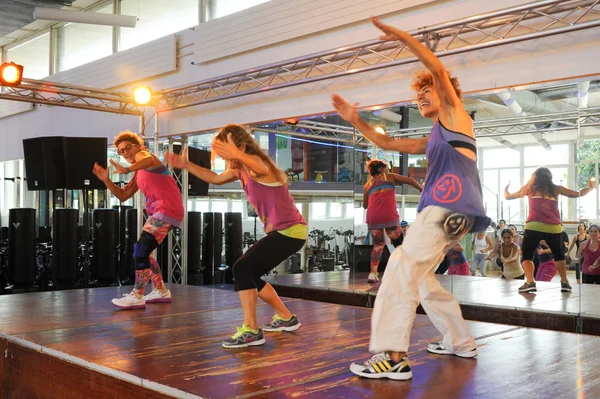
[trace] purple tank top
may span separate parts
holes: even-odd
[[[533,221],[550,225],[561,225],[561,219],[558,204],[558,200],[549,198],[528,196],[529,214],[526,222],[533,222]]]
[[[254,181],[246,171],[242,169],[240,172],[240,179],[242,187],[247,196],[249,201],[255,209],[264,225],[264,229],[267,234],[276,231],[281,231],[298,224],[306,225],[306,222],[296,207],[286,185],[273,186],[267,185]]]
[[[448,141],[461,141],[465,138],[472,140],[466,135],[450,131],[444,128],[437,120],[431,131],[427,145],[426,154],[428,165],[425,183],[418,207],[419,212],[427,206],[439,206],[464,215],[476,217],[471,232],[483,232],[489,225],[491,220],[484,211],[480,179],[478,174],[476,161],[470,159],[460,153]],[[453,138],[447,140],[444,136]]]

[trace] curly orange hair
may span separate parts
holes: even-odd
[[[133,132],[127,130],[122,132],[117,136],[115,137],[114,142],[115,147],[118,147],[119,144],[124,141],[129,142],[133,144],[138,144],[143,149],[145,149],[144,142],[142,138],[140,136]]]
[[[419,71],[414,74],[412,83],[411,88],[417,92],[419,92],[423,87],[428,86],[433,86],[433,78],[430,72],[424,71]],[[458,78],[452,76],[452,74],[448,71],[446,71],[450,79],[452,85],[458,98],[462,100],[462,92]]]

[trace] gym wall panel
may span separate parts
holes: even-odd
[[[194,63],[204,63],[259,48],[329,30],[364,20],[371,15],[382,15],[432,3],[437,0],[272,0],[242,12],[236,13],[201,24],[196,29],[195,52]],[[347,44],[365,40],[357,37],[355,41],[350,37]]]
[[[104,89],[120,86],[177,70],[176,69],[176,36],[173,34],[109,56],[96,61],[49,76],[46,80]]]
[[[29,111],[33,109],[33,104],[22,102],[4,100],[0,100],[0,119],[8,116],[17,114]]]

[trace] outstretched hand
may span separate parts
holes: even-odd
[[[187,168],[188,164],[188,150],[187,145],[181,152],[181,154],[169,153],[170,152],[164,153],[164,158],[166,163],[173,167],[177,169],[183,169]]]
[[[332,104],[334,108],[340,117],[348,122],[353,123],[358,116],[357,107],[359,103],[352,105],[336,93],[331,96],[332,100]]]
[[[590,177],[588,180],[588,187],[592,188],[593,189],[595,187],[596,179],[595,177]]]
[[[231,133],[228,133],[226,142],[215,139],[213,139],[212,148],[215,152],[218,155],[225,160],[237,160],[243,152],[238,148],[233,140]]]
[[[397,29],[380,21],[377,17],[372,16],[371,21],[377,28],[381,30],[384,34],[379,36],[379,40],[386,41],[392,41],[401,40],[398,33],[402,32]]]
[[[95,176],[100,180],[104,182],[104,181],[108,180],[109,176],[109,169],[111,168],[106,168],[106,169],[99,164],[95,163],[92,171]]]
[[[110,158],[110,163],[112,164],[115,169],[116,172],[120,174],[125,174],[129,173],[129,170],[118,163],[111,159]]]

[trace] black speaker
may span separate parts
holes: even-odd
[[[76,209],[55,209],[53,213],[53,227],[54,233],[52,243],[52,257],[53,271],[56,281],[61,282],[73,282],[77,280],[78,276],[78,225],[79,211]]]
[[[117,211],[113,209],[95,209],[93,212],[92,237],[93,246],[92,271],[94,276],[100,280],[114,280],[117,275],[117,246],[118,242],[117,215]]]
[[[65,163],[63,149],[63,137],[41,137],[23,140],[23,146],[27,186],[29,191],[42,190],[51,190],[64,188],[66,184],[65,175]]]
[[[370,268],[371,254],[373,247],[372,245],[358,245],[350,244],[354,246],[352,252],[353,258],[350,264],[354,266],[353,270],[356,272],[370,272]],[[388,261],[390,256],[390,252],[386,244],[383,250],[382,256],[380,262],[378,266],[378,272],[384,272]]]
[[[22,208],[9,209],[9,229],[8,252],[9,280],[18,285],[32,285],[35,280],[37,268],[36,261],[36,209]]]
[[[215,284],[223,282],[215,279],[216,272],[221,264],[222,240],[222,213],[217,213],[208,212],[203,214],[202,255],[202,264],[205,284]]]
[[[96,162],[104,167],[107,165],[107,138],[83,137],[63,137],[63,143],[65,174],[65,188],[70,189],[86,189],[90,190],[97,189],[103,190],[106,188],[104,183],[94,176],[92,172],[93,167]]]
[[[139,234],[138,227],[138,209],[127,209],[125,212],[125,221],[123,241],[121,245],[121,260],[122,270],[125,279],[135,280],[135,262],[133,254],[134,246],[138,239]]]
[[[188,282],[190,279],[190,275],[201,273],[202,265],[201,237],[202,233],[202,212],[194,212],[190,211],[188,214],[188,266],[187,270],[188,274]]]
[[[211,152],[193,147],[188,147],[188,160],[207,169],[211,169]],[[188,196],[207,196],[209,184],[188,172]],[[181,151],[181,145],[174,144],[173,147],[173,152],[179,154]],[[174,172],[178,174],[182,171],[175,168]]]
[[[226,269],[225,278],[225,282],[229,284],[233,284],[233,278],[232,269],[233,265],[243,254],[243,244],[242,221],[242,214],[240,213],[226,212],[224,216],[225,246],[225,264],[230,267]]]
[[[126,227],[127,211],[134,208],[132,206],[122,205],[116,205],[111,208],[117,211],[115,215],[116,217],[116,221],[117,237],[116,237],[118,249],[118,253],[117,257],[118,261],[118,270],[119,274],[122,278],[126,278],[125,275],[127,266],[126,251]]]

